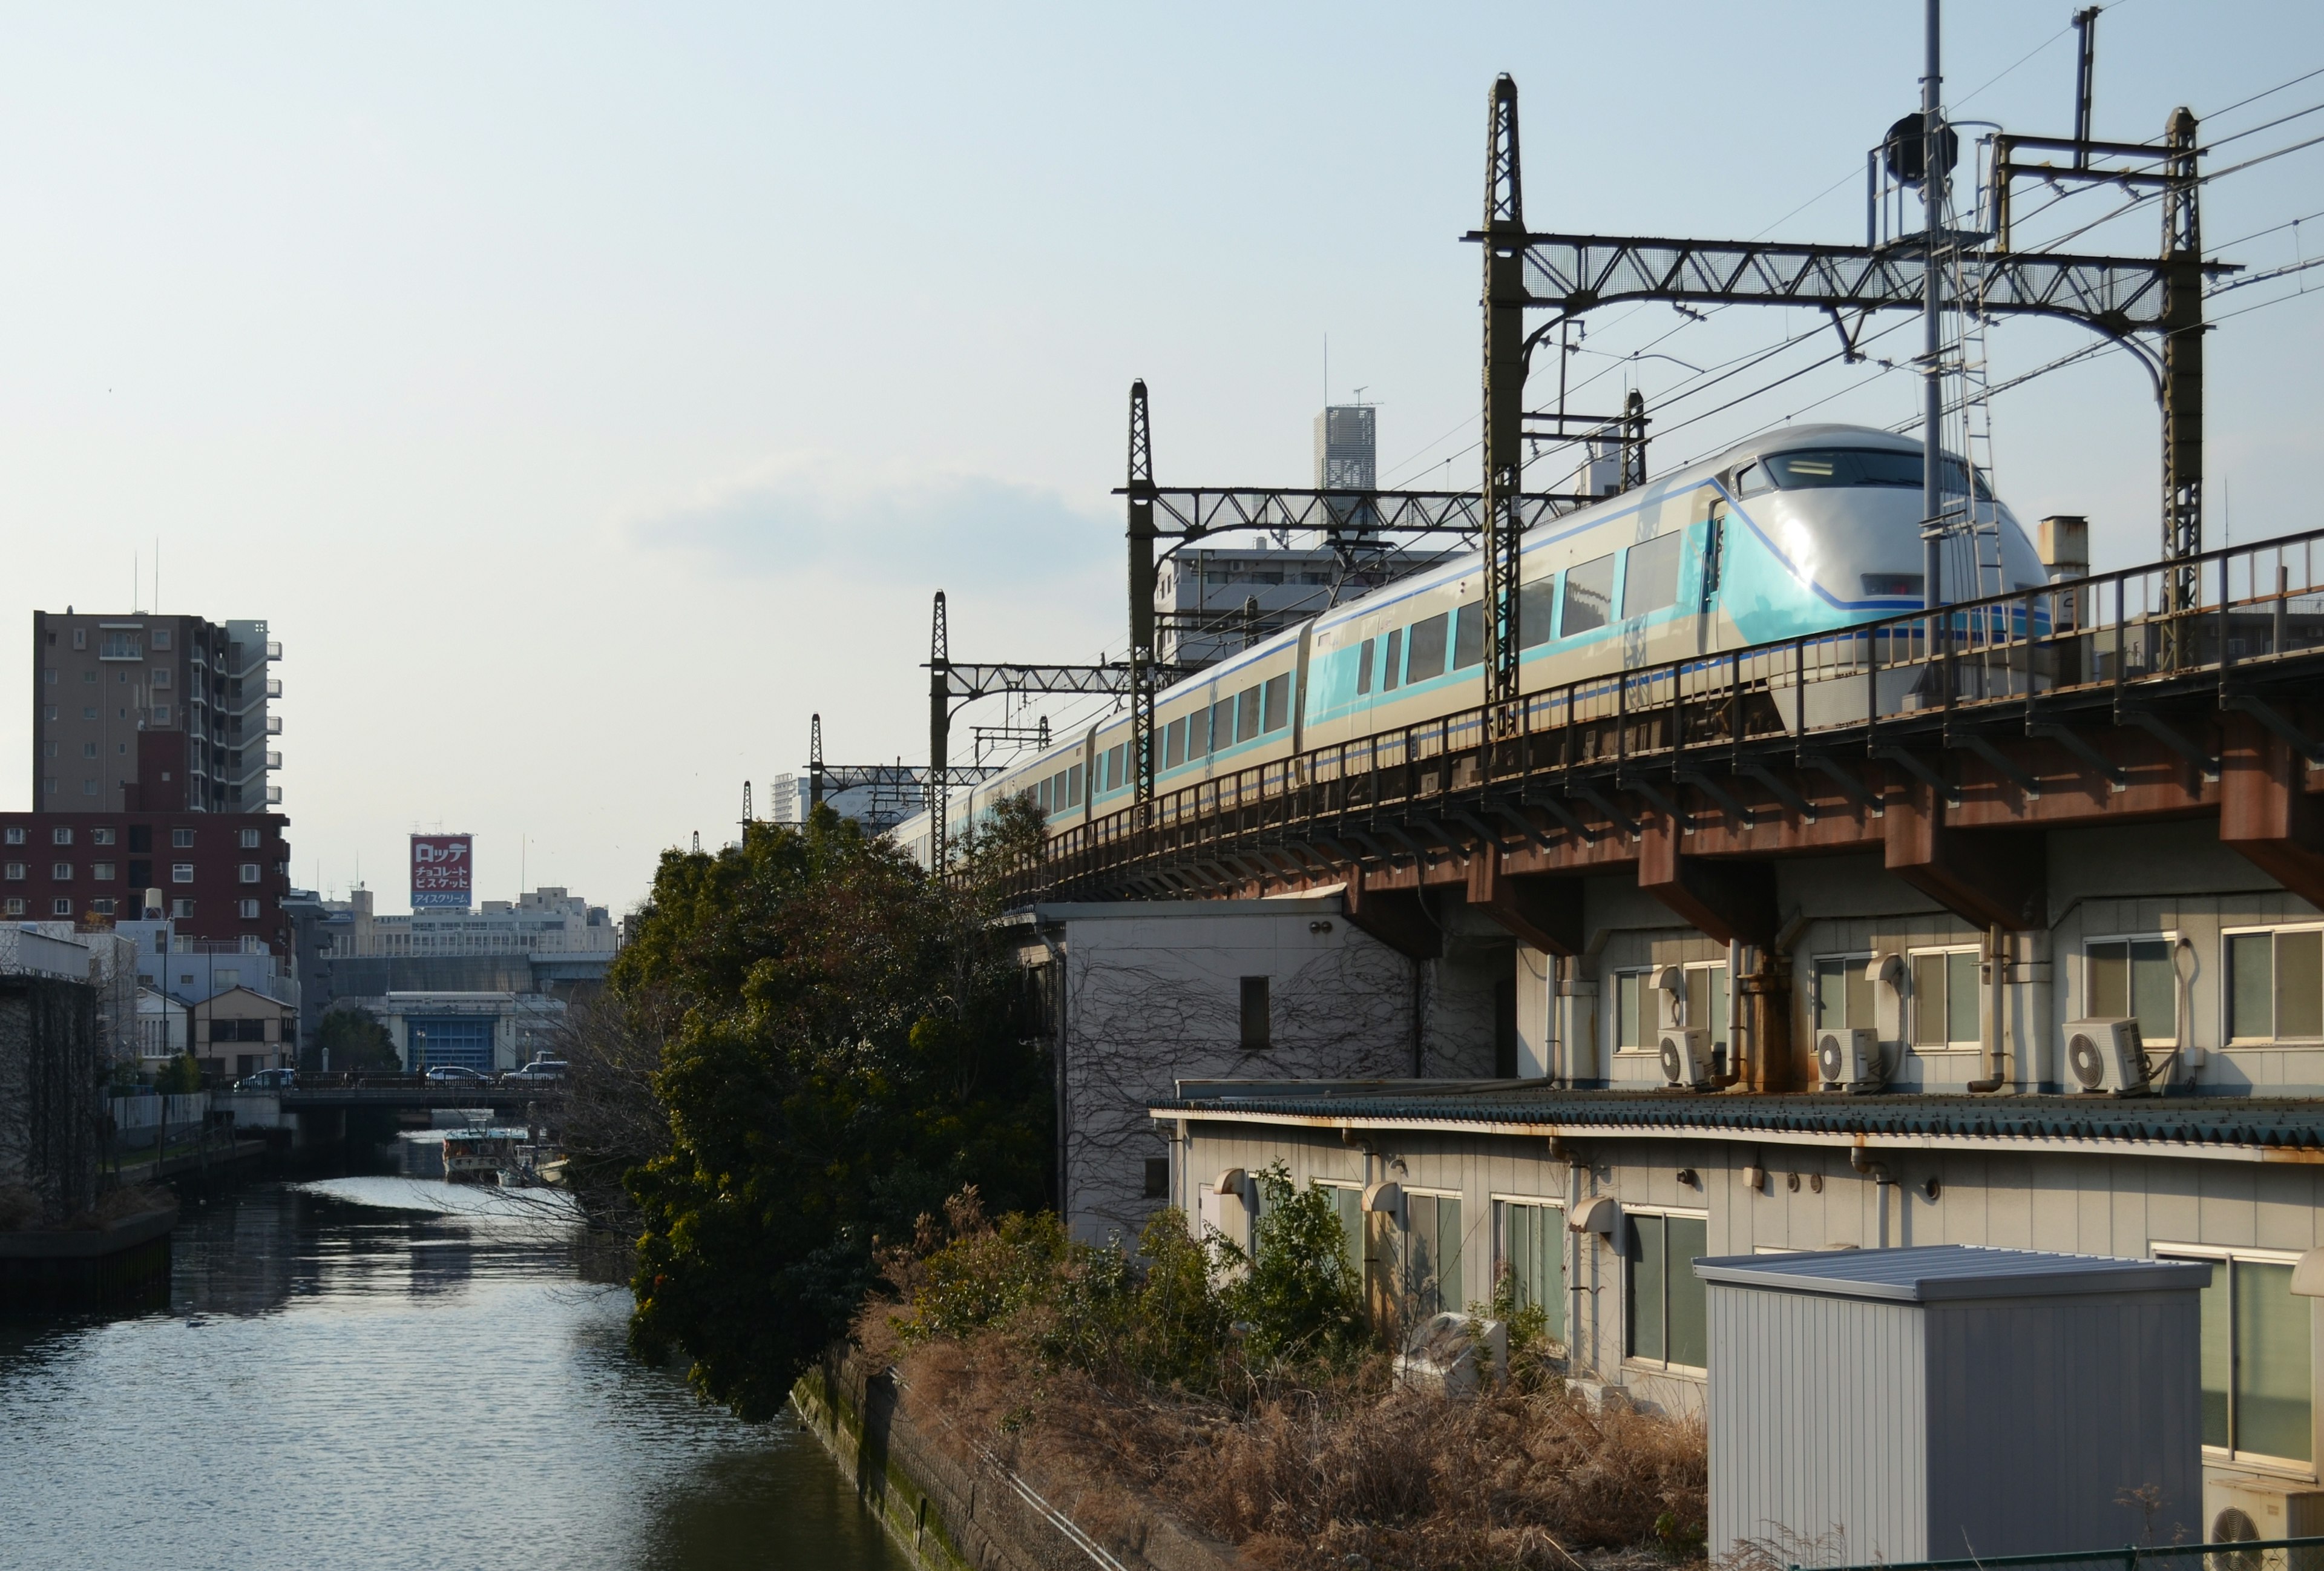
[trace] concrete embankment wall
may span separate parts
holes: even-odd
[[[797,1383],[792,1393],[793,1409],[834,1456],[862,1500],[920,1571],[1231,1571],[1242,1564],[1239,1557],[1200,1540],[1148,1511],[1137,1545],[1100,1544],[1040,1495],[1038,1483],[1016,1476],[995,1460],[957,1460],[954,1449],[939,1446],[889,1372],[835,1350]]]

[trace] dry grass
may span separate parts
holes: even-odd
[[[1643,1415],[1593,1412],[1558,1386],[1455,1400],[1392,1387],[1382,1357],[1310,1383],[1258,1380],[1234,1402],[1143,1388],[1136,1382],[1042,1365],[1018,1337],[994,1331],[965,1343],[934,1341],[901,1353],[908,1405],[964,1455],[973,1442],[1025,1473],[1095,1535],[1130,1548],[1144,1538],[1143,1501],[1238,1547],[1247,1563],[1280,1571],[1397,1566],[1424,1571],[1486,1566],[1570,1571],[1581,1565],[1665,1564],[1698,1557],[1706,1509],[1706,1455],[1700,1427]],[[896,1352],[879,1312],[862,1325],[874,1357]]]

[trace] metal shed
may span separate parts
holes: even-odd
[[[1859,1564],[2059,1552],[2203,1538],[2198,1295],[2211,1269],[2203,1263],[2110,1259],[1949,1244],[1901,1249],[1708,1258],[1694,1263],[1707,1288],[1709,1325],[1710,1548],[1714,1558],[1756,1541],[1782,1563]],[[2124,1492],[2152,1488],[2161,1502],[2152,1519]]]

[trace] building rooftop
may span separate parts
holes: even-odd
[[[2036,1141],[2312,1152],[2324,1150],[2324,1099],[2173,1095],[2127,1099],[2089,1095],[1737,1095],[1570,1090],[1522,1082],[1434,1081],[1185,1082],[1176,1097],[1152,1104],[1154,1114],[1336,1125],[1353,1124],[1532,1134],[1745,1136],[1772,1141],[2004,1144]]]
[[[1957,1244],[1905,1248],[1705,1258],[1693,1261],[1697,1275],[1709,1283],[1894,1301],[1914,1302],[2203,1288],[2212,1272],[2209,1263],[2121,1259]]]

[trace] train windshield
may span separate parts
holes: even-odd
[[[1918,453],[1889,449],[1821,448],[1795,450],[1766,457],[1765,466],[1778,486],[1784,489],[1828,487],[1895,487],[1918,490],[1923,485],[1923,457]],[[1968,467],[1958,457],[1947,457],[1943,464],[1941,479],[1946,494],[1962,494]],[[1980,470],[1976,477],[1978,500],[1990,500],[1989,484]]]

